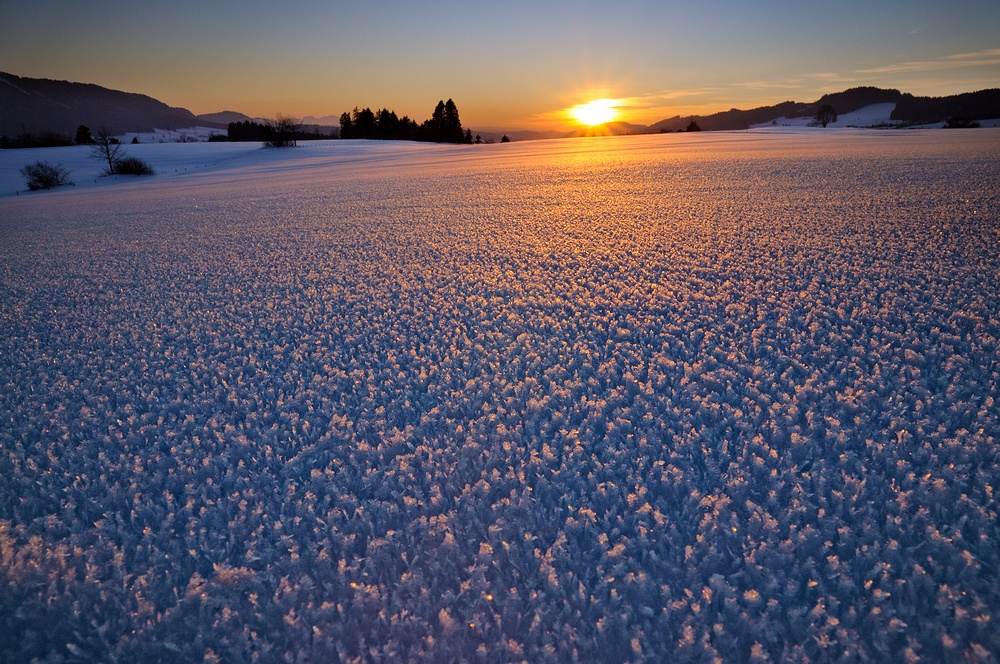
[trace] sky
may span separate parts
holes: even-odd
[[[0,70],[20,76],[84,82],[147,95],[198,114],[232,109],[254,117],[336,116],[355,107],[388,108],[419,122],[429,117],[438,100],[454,98],[464,126],[476,129],[562,129],[572,124],[569,108],[596,99],[612,99],[619,120],[647,125],[666,118],[793,101],[812,102],[824,94],[866,84],[918,94],[936,96],[1000,87],[1000,3],[996,0],[757,0],[676,1],[600,0],[413,1],[227,0],[0,0]]]

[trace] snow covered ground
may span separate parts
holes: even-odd
[[[896,103],[883,103],[870,105],[849,113],[839,115],[837,120],[829,124],[825,129],[855,127],[861,128],[892,125],[891,114],[895,108]],[[809,127],[813,122],[813,117],[786,118],[782,117],[773,121],[751,126],[755,129],[789,127]]]
[[[1000,648],[1000,522],[996,492],[1000,482],[1000,130],[808,131],[791,129],[455,146],[327,141],[279,151],[243,144],[154,144],[125,147],[159,171],[153,178],[100,179],[84,149],[0,151],[0,613],[5,625],[0,660],[228,661],[752,661],[988,661]],[[27,194],[10,173],[41,157],[73,169],[78,186]]]
[[[122,150],[125,155],[138,157],[152,166],[157,174],[154,178],[102,177],[103,164],[92,157],[91,147],[83,146],[0,151],[0,197],[29,194],[21,169],[28,164],[43,161],[67,168],[76,189],[127,184],[131,186],[155,186],[177,182],[195,185],[211,182],[206,175],[228,179],[271,177],[288,170],[316,169],[341,164],[389,161],[398,162],[414,156],[420,164],[427,159],[466,159],[476,156],[492,159],[494,155],[533,154],[538,146],[558,152],[589,152],[594,144],[567,145],[560,141],[522,144],[514,148],[478,146],[475,153],[468,149],[403,142],[359,141],[303,141],[293,153],[263,149],[259,143],[156,142],[150,139],[152,135],[142,135],[142,143],[133,145],[124,140]],[[814,131],[808,125],[811,120],[800,118],[773,126],[769,123],[753,127],[754,134],[774,134],[767,139],[769,148],[798,150],[818,142],[803,144],[793,136]],[[865,127],[888,121],[892,104],[880,104],[841,117],[828,128]],[[834,134],[829,132],[824,136],[835,143],[856,139],[866,133],[850,129]],[[713,132],[711,143],[737,141],[744,145],[754,145],[745,138],[726,137],[737,132]],[[173,130],[171,134],[207,132],[203,127],[184,130]],[[980,140],[995,140],[996,133],[977,134]]]
[[[363,141],[304,141],[294,150],[267,150],[258,143],[148,143],[122,145],[123,154],[137,157],[147,162],[157,173],[151,177],[102,177],[101,172],[107,166],[92,157],[91,148],[86,146],[0,151],[0,197],[29,194],[24,178],[19,171],[26,165],[39,161],[60,165],[69,170],[74,190],[126,186],[132,189],[183,186],[204,186],[221,181],[269,179],[284,174],[304,173],[306,177],[324,177],[329,173],[322,170],[341,165],[364,165],[387,161],[399,162],[413,157],[416,165],[429,156],[442,155],[449,161],[451,155],[464,158],[472,153],[465,146],[457,148],[405,142]],[[57,190],[50,190],[41,194],[55,194]]]
[[[152,134],[141,136],[142,144],[129,144],[130,134],[124,137],[123,154],[139,157],[151,165],[158,174],[152,179],[145,178],[138,182],[132,177],[102,177],[103,164],[91,156],[91,148],[84,146],[0,151],[0,197],[28,194],[27,186],[20,170],[27,165],[41,160],[67,169],[76,189],[122,185],[139,186],[162,185],[167,182],[205,183],[204,176],[212,175],[229,180],[243,178],[270,177],[286,170],[316,169],[343,163],[369,163],[387,160],[398,162],[413,155],[421,161],[439,155],[446,160],[483,156],[533,153],[537,147],[533,142],[497,152],[496,148],[480,146],[477,153],[465,149],[400,142],[360,141],[303,141],[295,152],[290,154],[266,150],[258,143],[197,143],[155,142]],[[892,104],[868,106],[855,113],[842,116],[828,128],[848,128],[835,134],[827,132],[824,137],[835,142],[855,139],[866,134],[850,128],[871,126],[887,121]],[[752,131],[756,134],[771,134],[769,146],[780,150],[784,145],[796,151],[802,147],[798,140],[788,137],[815,132],[809,125],[810,119],[779,120],[775,127],[769,123],[755,126]],[[591,151],[593,144],[584,143],[575,146],[557,144],[556,151]],[[725,138],[730,132],[714,132],[712,142],[737,140],[745,143],[747,139]],[[191,135],[198,133],[204,138],[209,129],[172,130],[172,136],[185,132]],[[982,140],[995,140],[996,133],[975,134]],[[552,146],[547,140],[537,145]],[[190,179],[197,174],[201,179]]]
[[[178,129],[155,129],[150,132],[129,132],[118,137],[123,143],[130,144],[135,138],[141,143],[207,142],[212,136],[227,136],[227,130],[197,126]]]

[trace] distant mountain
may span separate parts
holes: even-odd
[[[251,121],[254,119],[242,113],[231,111],[216,112],[218,113],[202,114],[196,116],[198,123],[202,126],[206,126],[219,125],[222,127],[227,127],[229,123]],[[211,123],[210,125],[206,125],[206,123]]]
[[[919,97],[893,89],[883,89],[875,87],[859,87],[825,95],[811,104],[789,101],[774,105],[747,110],[734,109],[705,116],[674,116],[651,125],[645,130],[649,133],[670,132],[685,129],[692,119],[704,130],[742,130],[752,125],[766,123],[779,118],[806,118],[814,116],[821,105],[831,104],[841,116],[873,104],[892,103],[896,104],[890,120],[905,124],[930,123],[940,122],[956,116],[974,120],[1000,119],[1000,88],[943,97]]]
[[[647,129],[647,133],[671,132],[685,129],[693,119],[702,130],[722,130],[745,129],[751,125],[770,121],[779,117],[793,117],[800,113],[806,108],[807,104],[797,102],[787,101],[779,104],[747,110],[732,109],[707,116],[675,116],[652,125]]]
[[[329,115],[318,117],[310,115],[302,118],[301,123],[305,125],[309,125],[326,126],[331,127],[333,126],[340,127],[340,115]]]
[[[155,128],[166,129],[184,128],[199,125],[225,129],[228,123],[201,121],[187,109],[170,107],[160,101],[144,95],[113,90],[90,84],[19,77],[11,74],[0,72],[0,135],[17,136],[27,133],[53,132],[73,137],[79,125],[86,125],[93,130],[104,127],[115,133],[150,131]]]

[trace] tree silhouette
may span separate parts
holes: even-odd
[[[271,138],[273,134],[273,129],[266,125],[247,120],[242,122],[235,122],[229,123],[227,135],[229,141],[238,142],[265,141]]]
[[[433,112],[430,120],[426,121],[422,127],[423,130],[422,135],[425,140],[436,142],[443,142],[445,134],[445,105],[442,99],[436,106]]]
[[[108,175],[112,175],[116,174],[116,162],[122,157],[122,147],[117,138],[113,137],[109,129],[105,127],[101,127],[98,131],[93,143],[91,150],[91,156],[96,159],[103,162],[107,162],[107,167],[104,174]]]
[[[345,112],[340,115],[340,139],[351,139],[355,138],[353,121],[350,113]]]
[[[837,120],[838,114],[832,105],[828,104],[824,104],[819,108],[815,117],[815,122],[825,128],[828,124]]]
[[[435,108],[430,120],[424,122],[421,128],[420,138],[426,141],[452,143],[471,143],[472,139],[471,132],[467,133],[463,131],[456,104],[450,97],[447,102],[439,101]]]
[[[464,136],[457,108],[453,100],[450,97],[445,104],[444,125],[445,134],[443,138],[445,142],[451,142],[460,143],[464,142]]]
[[[93,143],[93,140],[90,128],[85,125],[80,125],[77,130],[75,138],[75,142],[80,145]]]
[[[370,108],[361,109],[355,108],[353,112],[340,114],[340,138],[345,139],[411,140],[416,137],[417,125],[406,116],[400,117],[394,111],[383,108],[374,113]]]
[[[360,109],[356,107],[352,112],[340,114],[340,138],[345,139],[413,140],[433,142],[464,143],[473,143],[473,133],[462,128],[457,107],[453,100],[446,101],[439,101],[434,110],[431,118],[419,125],[407,116],[399,117],[394,111],[382,108],[375,112],[368,108]]]
[[[377,125],[375,113],[368,107],[360,111],[355,108],[354,117],[354,125],[357,138],[362,138],[369,139],[374,138]]]
[[[265,147],[295,147],[297,144],[297,137],[301,129],[300,124],[293,118],[279,113],[274,119],[268,121],[268,126],[272,131],[272,135],[264,141]]]

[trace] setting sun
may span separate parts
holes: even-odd
[[[599,99],[586,103],[575,106],[570,109],[570,113],[576,121],[584,125],[593,126],[605,124],[614,120],[617,114],[616,108],[618,101],[611,99]]]

